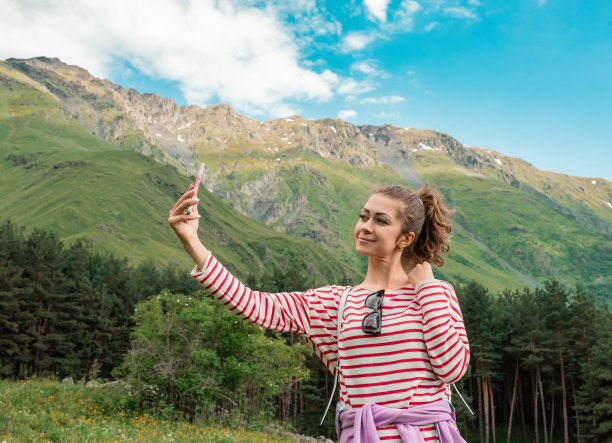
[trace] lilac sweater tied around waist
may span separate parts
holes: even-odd
[[[391,408],[375,404],[367,404],[360,408],[344,410],[336,416],[336,428],[340,443],[358,442],[365,443],[380,442],[376,428],[392,424],[396,426],[403,442],[425,442],[418,426],[434,424],[436,425],[441,443],[466,443],[460,435],[457,427],[454,409],[450,403],[444,400],[434,402],[405,409]]]

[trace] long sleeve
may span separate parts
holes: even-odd
[[[272,293],[256,291],[249,288],[231,274],[211,253],[201,270],[194,268],[191,274],[200,282],[209,293],[242,319],[259,325],[265,328],[282,332],[292,332],[304,335],[312,345],[313,349],[328,367],[337,359],[337,336],[336,328],[338,303],[343,287],[335,286],[328,286],[303,292],[279,293]]]
[[[435,374],[445,383],[452,383],[460,379],[467,369],[470,356],[469,346],[461,312],[453,287],[447,282],[437,280],[425,282],[417,287],[417,296],[423,315],[423,332],[428,355]]]

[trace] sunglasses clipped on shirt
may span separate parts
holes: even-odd
[[[383,289],[370,294],[366,297],[365,302],[366,307],[373,310],[365,316],[362,322],[362,331],[367,334],[376,335],[381,334],[382,320],[382,305],[385,291]]]

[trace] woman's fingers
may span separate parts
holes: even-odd
[[[199,200],[196,195],[194,200],[195,202],[195,203],[192,208],[191,213],[192,214],[198,215],[198,218],[200,218],[198,210],[198,204]]]
[[[415,287],[418,286],[418,283],[423,281],[430,280],[434,279],[433,271],[431,265],[427,262],[425,262],[420,264],[416,264],[413,269],[409,272],[408,277],[409,282]]]
[[[200,217],[197,211],[197,202],[200,201],[196,198],[193,198],[182,201],[179,205],[178,203],[169,214],[168,223],[172,225],[181,221],[186,221],[199,219]],[[191,205],[194,209],[189,213],[185,212],[188,207],[190,207]]]
[[[187,199],[191,199],[196,198],[195,195],[194,189],[191,189],[184,194],[179,198],[170,212],[171,214],[174,213],[182,207],[183,207],[182,211],[181,212],[185,210],[185,202]],[[187,204],[188,207],[191,204],[188,203]],[[191,203],[192,206],[195,203]],[[192,187],[191,185],[190,188]]]
[[[171,225],[175,225],[181,222],[187,222],[193,220],[197,220],[201,217],[197,214],[191,213],[193,214],[181,213],[183,214],[176,215],[169,217],[168,222]]]
[[[194,188],[194,184],[193,183],[189,185],[188,189],[177,201],[175,205],[176,206],[182,200],[188,196],[193,192]]]
[[[194,196],[195,197],[184,200],[177,208],[176,211],[179,211],[179,213],[185,212],[189,207],[193,206],[192,213],[199,200],[198,198]]]

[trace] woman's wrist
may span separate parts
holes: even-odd
[[[196,233],[196,235],[188,238],[184,238],[180,237],[180,240],[185,250],[190,249],[197,248],[199,243],[200,244],[202,243]]]
[[[197,237],[182,241],[184,249],[191,257],[199,269],[202,270],[207,259],[210,253],[204,246],[201,242],[198,237]]]

